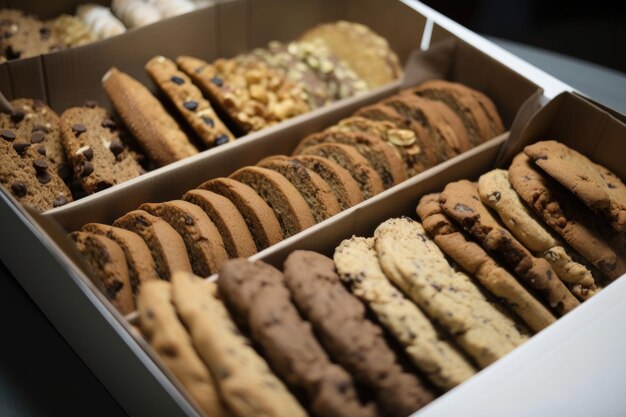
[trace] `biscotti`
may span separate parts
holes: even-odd
[[[181,200],[174,200],[161,203],[147,203],[140,206],[140,210],[143,210],[166,221],[179,233],[185,243],[193,271],[197,276],[206,277],[216,272],[221,265],[228,259],[222,238],[215,225],[201,208],[191,203]]]
[[[315,222],[320,222],[333,215],[339,213],[341,209],[337,200],[329,184],[316,173],[308,168],[302,163],[295,159],[288,159],[275,158],[264,161],[261,161],[258,166],[276,171],[289,180],[300,193],[307,203],[313,215]]]
[[[86,192],[94,193],[139,176],[142,170],[133,153],[123,141],[118,125],[104,108],[98,107],[75,107],[66,110],[61,117],[61,134],[67,158],[71,163],[76,177]]]
[[[313,215],[308,205],[297,189],[282,175],[277,172],[267,169],[259,167],[244,167],[233,173],[230,177],[253,188],[267,203],[273,210],[279,222],[284,236],[289,237],[315,224]]]
[[[255,60],[249,60],[219,59],[211,64],[196,58],[185,56],[177,58],[176,62],[182,71],[186,73],[202,90],[218,108],[222,110],[232,124],[241,134],[259,130],[308,111],[309,107],[306,101],[306,96],[301,87],[286,79],[284,74],[269,67],[265,63]]]
[[[9,192],[21,203],[32,207],[39,212],[65,205],[73,200],[69,189],[63,181],[49,165],[47,159],[33,148],[28,136],[18,135],[15,131],[3,128],[0,132],[0,184],[6,187]]]
[[[174,272],[179,271],[191,272],[192,268],[183,239],[169,223],[142,210],[134,210],[116,220],[113,225],[133,232],[139,235],[146,243],[149,247],[156,265],[157,272],[162,279],[169,280]]]
[[[146,70],[160,89],[168,98],[200,139],[204,145],[210,148],[233,141],[234,137],[218,117],[210,104],[203,96],[201,92],[182,71],[178,70],[174,62],[162,56],[158,56],[151,59],[146,65]]]
[[[120,246],[112,240],[104,236],[92,234],[87,232],[73,232],[71,236],[75,243],[77,249],[83,256],[83,258],[90,267],[91,272],[94,276],[104,287],[106,296],[119,311],[123,314],[127,314],[133,311],[135,307],[131,287],[129,274],[124,253]]]
[[[102,82],[105,91],[128,128],[146,153],[157,165],[163,166],[184,158],[194,155],[198,152],[194,146],[172,117],[167,113],[160,102],[140,83],[128,75],[112,67],[105,75]]]

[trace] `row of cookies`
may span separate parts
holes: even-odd
[[[454,91],[466,87],[442,81],[432,81],[376,105],[367,107],[323,132],[311,135],[301,141],[294,156],[274,155],[261,160],[256,166],[243,167],[227,178],[218,178],[207,181],[185,194],[182,199],[161,203],[147,203],[117,220],[112,225],[130,230],[143,238],[150,249],[153,259],[153,269],[163,279],[168,279],[181,263],[169,262],[167,257],[185,258],[185,269],[203,277],[216,272],[222,262],[229,258],[247,257],[363,201],[405,180],[408,172],[418,172],[445,160],[463,149],[451,149],[441,154],[427,166],[405,165],[407,160],[401,157],[401,150],[418,148],[413,157],[422,153],[414,141],[420,131],[422,146],[435,147],[437,142],[428,134],[432,132],[447,131],[443,126],[420,119],[402,118],[403,122],[398,126],[389,121],[379,121],[376,116],[381,112],[393,115],[394,107],[387,107],[387,103],[418,101],[424,109],[444,103],[416,97],[412,91],[429,91],[437,87]],[[395,137],[410,137],[414,139],[396,146]],[[96,259],[92,267],[100,275],[102,267]],[[92,225],[86,225],[83,231],[93,232]],[[152,229],[169,230],[165,235]],[[132,271],[133,260],[128,258],[128,264]],[[409,130],[413,124],[422,130]],[[450,118],[457,116],[450,110]],[[81,249],[83,253],[92,251]],[[134,288],[140,280],[135,280]],[[468,89],[473,94],[480,94]],[[430,114],[437,114],[435,109]]]
[[[141,286],[138,297],[138,328],[172,374],[186,389],[193,403],[206,415],[265,416],[408,416],[431,401],[438,391],[417,371],[403,360],[405,355],[388,342],[381,327],[369,318],[362,303],[344,287],[335,271],[332,260],[314,252],[296,251],[286,261],[283,273],[267,264],[239,259],[229,261],[221,267],[217,281],[211,282],[183,272],[174,273],[171,282],[153,281]]]
[[[122,125],[114,119],[112,115],[92,101],[86,102],[84,106],[67,109],[60,117],[40,100],[17,99],[10,102],[12,109],[10,113],[0,113],[0,140],[2,164],[0,168],[0,182],[22,203],[41,211],[64,205],[84,195],[93,193],[138,176],[143,172],[142,155],[129,147],[133,140],[126,133]]]

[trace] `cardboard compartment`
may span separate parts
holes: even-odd
[[[276,126],[247,136],[234,142],[151,172],[140,177],[46,213],[56,220],[68,231],[74,230],[89,222],[101,222],[108,223],[145,202],[155,202],[178,198],[187,191],[212,178],[229,175],[241,167],[254,164],[266,156],[277,154],[290,154],[301,139],[308,134],[319,131],[349,115],[362,106],[378,101],[404,88],[432,78],[443,78],[464,83],[469,86],[486,92],[496,104],[507,127],[511,126],[516,113],[530,97],[534,103],[541,91],[538,86],[467,44],[459,40],[451,40],[434,46],[429,51],[415,51],[408,60],[404,85],[391,84],[368,93],[343,101],[295,118]]]

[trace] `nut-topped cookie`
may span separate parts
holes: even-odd
[[[403,73],[397,56],[386,40],[364,25],[357,23],[345,21],[336,22],[323,24],[309,30],[301,36],[300,40],[311,42],[320,41],[327,46],[331,53],[339,59],[344,61],[372,88],[383,85],[401,77]]]
[[[169,99],[205,145],[209,148],[227,143],[234,140],[234,136],[222,122],[211,105],[203,96],[200,90],[194,85],[186,74],[178,70],[174,62],[162,56],[158,56],[151,59],[145,66],[146,70],[160,89]]]
[[[300,86],[289,81],[282,72],[272,69],[259,60],[218,59],[211,64],[199,59],[186,56],[177,57],[176,63],[203,91],[217,108],[226,114],[241,134],[259,130],[300,114],[307,112],[310,108],[306,100],[306,95]]]
[[[51,170],[58,174],[64,181],[69,182],[72,176],[72,172],[66,157],[60,134],[59,118],[57,114],[41,100],[37,99],[20,98],[10,102],[13,110],[9,113],[0,113],[0,127],[12,131],[26,142],[30,143],[32,148],[46,160]]]
[[[61,134],[66,155],[72,166],[76,177],[87,193],[94,193],[139,176],[143,170],[135,158],[135,153],[129,149],[123,140],[124,135],[119,125],[103,107],[76,107],[68,109],[61,115]]]

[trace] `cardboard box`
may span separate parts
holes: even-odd
[[[82,262],[66,236],[66,232],[92,220],[109,221],[142,202],[176,198],[185,190],[213,176],[227,174],[266,155],[292,150],[299,138],[345,116],[361,104],[389,94],[399,87],[396,83],[366,96],[354,98],[250,136],[224,150],[220,158],[209,152],[164,168],[101,196],[44,216],[26,211],[8,194],[0,191],[0,257],[46,315],[127,412],[132,415],[198,416],[197,412],[148,346],[97,289],[83,271]],[[293,249],[310,249],[329,254],[341,240],[353,234],[369,235],[380,222],[401,214],[413,215],[419,197],[425,193],[439,190],[448,182],[462,178],[474,178],[493,167],[498,159],[505,160],[514,150],[544,134],[563,133],[563,142],[585,146],[587,137],[593,137],[592,156],[624,177],[620,156],[624,154],[625,125],[582,98],[567,94],[538,112],[544,100],[536,85],[466,42],[460,41],[454,45],[433,46],[429,54],[414,55],[411,61],[427,63],[424,73],[445,70],[450,77],[466,77],[471,86],[485,89],[498,105],[511,131],[511,140],[506,143],[506,134],[427,171],[369,200],[253,256],[279,266]],[[626,280],[620,279],[598,295],[506,357],[461,386],[441,397],[416,415],[484,415],[521,414],[576,415],[614,414],[626,408],[626,398],[618,393],[626,366],[619,359],[626,346],[623,316],[626,312]],[[235,1],[220,4],[216,12],[217,20],[241,24],[263,13],[269,18],[276,14],[254,11],[254,1]],[[237,50],[244,41],[249,45],[252,28],[271,27],[260,19],[243,38],[238,30],[232,47],[227,44],[224,25],[219,26],[220,39],[217,48]],[[318,16],[333,12],[347,13],[351,8],[325,4]],[[585,384],[587,376],[599,381],[598,370],[606,373],[602,377],[607,383],[600,388]],[[406,10],[403,3],[398,11],[412,16],[403,19],[424,22],[424,16]],[[378,22],[382,2],[372,0],[371,19]],[[360,13],[369,13],[355,0],[346,0]],[[388,21],[400,42],[407,31],[395,31],[393,18]],[[440,65],[440,58],[448,56],[448,64]],[[451,51],[453,58],[442,51]],[[0,81],[4,70],[0,66]]]

